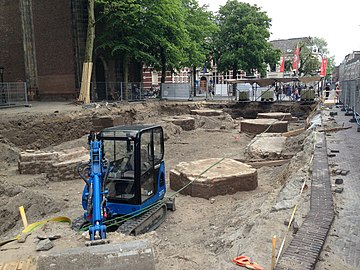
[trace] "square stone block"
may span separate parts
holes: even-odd
[[[208,199],[215,196],[220,195],[233,194],[239,191],[247,191],[257,189],[258,183],[257,170],[249,165],[243,163],[232,159],[213,158],[207,159],[190,162],[189,163],[185,162],[179,163],[174,169],[170,171],[170,187],[175,191],[179,190],[185,186],[187,187],[180,191],[181,194],[204,198]]]

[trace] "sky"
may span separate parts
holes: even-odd
[[[285,39],[303,37],[317,37],[325,39],[328,45],[329,56],[335,56],[335,62],[337,66],[343,61],[346,55],[355,51],[360,51],[360,0],[300,0],[296,1],[288,0],[239,0],[239,2],[246,2],[261,8],[261,10],[267,12],[268,17],[272,19],[272,25],[270,29],[271,35],[270,40]],[[207,4],[211,11],[217,12],[220,6],[226,5],[227,0],[198,0],[200,5]]]

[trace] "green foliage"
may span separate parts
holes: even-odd
[[[315,37],[311,39],[312,41],[312,45],[314,45],[318,48],[319,54],[314,54],[311,47],[304,44],[300,44],[300,61],[299,74],[302,76],[314,76],[319,74],[320,66],[321,68],[322,58],[328,58],[327,71],[327,79],[331,74],[334,67],[334,56],[328,57],[329,52],[327,48],[327,43],[325,39],[317,37]]]
[[[125,60],[135,60],[162,70],[178,68],[182,63],[186,62],[186,56],[183,48],[188,48],[189,38],[185,26],[185,22],[184,9],[180,0],[97,0],[103,19],[103,24],[104,28],[101,34],[97,39],[98,49],[102,49],[106,52],[110,52],[112,56],[119,55]]]
[[[292,60],[285,60],[284,67],[284,71],[287,72],[291,72],[292,70]]]
[[[326,79],[329,80],[332,73],[335,67],[335,56],[329,56],[329,51],[327,47],[328,45],[326,40],[322,38],[316,37],[315,37],[312,39],[315,46],[316,45],[317,46],[322,57],[326,57],[328,60],[326,76]]]
[[[187,59],[183,48],[187,48],[189,41],[189,37],[186,30],[184,10],[180,0],[162,0],[158,1],[150,0],[144,0],[142,4],[146,6],[143,21],[144,27],[146,30],[145,36],[146,35],[148,47],[151,54],[154,58],[152,62],[146,62],[147,64],[163,71],[167,69],[172,71],[176,68],[179,68]]]
[[[318,58],[316,54],[315,56],[312,51],[312,48],[310,48],[304,44],[300,44],[300,61],[299,74],[301,74],[301,76],[313,76],[317,75],[320,67],[321,63]]]
[[[209,11],[208,11],[206,6],[199,6],[197,0],[181,0],[185,11],[184,15],[185,17],[185,25],[187,33],[189,36],[189,41],[188,46],[184,48],[187,55],[187,62],[183,64],[188,67],[195,66],[202,66],[205,61],[206,61],[206,57],[210,55],[211,51],[211,38],[213,34],[218,30],[217,26],[214,22],[213,14]]]
[[[237,0],[229,0],[226,4],[220,8],[217,18],[217,22],[220,30],[215,37],[215,49],[217,62],[219,70],[224,72],[230,70],[236,71],[240,69],[252,74],[256,69],[262,73],[266,70],[266,64],[272,64],[277,61],[280,56],[280,52],[275,50],[268,42],[270,35],[269,29],[271,25],[271,19],[267,16],[266,12],[261,11],[256,5],[253,6],[247,3],[238,2]]]

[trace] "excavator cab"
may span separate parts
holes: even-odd
[[[102,141],[104,157],[109,163],[108,175],[104,182],[105,188],[107,191],[107,200],[106,205],[107,211],[110,216],[126,215],[141,211],[148,208],[155,203],[163,199],[166,191],[165,178],[164,149],[164,138],[162,126],[152,125],[135,125],[133,126],[117,126],[103,129],[98,135],[98,139]]]

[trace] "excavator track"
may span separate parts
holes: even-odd
[[[145,233],[156,229],[165,220],[167,209],[165,202],[149,210],[143,214],[139,216],[130,219],[121,224],[117,230],[117,231],[126,235],[132,235],[130,234],[137,235]]]

